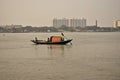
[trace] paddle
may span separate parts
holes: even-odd
[[[64,35],[65,34],[61,33],[62,37],[63,35],[64,37],[65,38],[67,39],[66,35],[65,37]],[[70,44],[72,45],[71,41]]]

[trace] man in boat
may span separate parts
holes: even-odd
[[[64,41],[65,36],[63,35],[65,34],[61,33],[62,37],[62,41]]]
[[[50,42],[50,39],[48,37],[47,42]]]
[[[35,39],[36,43],[38,41],[36,36]]]

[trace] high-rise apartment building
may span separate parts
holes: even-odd
[[[81,24],[80,27],[82,27],[82,28],[86,27],[86,19],[82,18],[81,20]]]
[[[70,19],[70,27],[80,27],[81,25],[81,19]]]
[[[53,19],[53,27],[60,28],[58,27],[64,26],[68,27],[69,25],[69,20],[65,18],[61,19]]]
[[[70,19],[70,27],[82,27],[82,28],[86,27],[86,19],[82,18],[83,19]]]
[[[60,27],[64,25],[64,26],[69,27],[82,27],[82,28],[86,27],[86,19],[82,18],[83,19],[68,19],[64,18],[62,19],[53,19],[53,27],[59,28]]]

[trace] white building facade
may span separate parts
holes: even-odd
[[[69,25],[69,20],[65,18],[61,19],[53,19],[53,27],[60,28],[61,26],[65,26],[68,27]]]
[[[86,19],[82,18],[83,19],[68,19],[64,18],[62,19],[53,19],[53,27],[59,28],[60,27],[64,25],[64,26],[69,27],[79,27],[83,28],[86,27],[86,22],[87,24]]]
[[[82,18],[81,21],[81,25],[79,26],[83,28],[87,26],[87,24],[86,19]]]
[[[118,20],[114,22],[114,27],[116,28],[120,28],[120,20]]]
[[[70,27],[80,27],[81,25],[81,19],[70,19]]]

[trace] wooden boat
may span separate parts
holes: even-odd
[[[37,38],[34,39],[36,40],[31,40],[33,43],[38,44],[58,44],[63,45],[71,42],[73,40],[71,39],[64,40],[61,36],[51,36],[49,40],[49,37],[47,41],[45,40],[37,40]]]
[[[73,40],[71,39],[67,40],[58,42],[50,42],[43,40],[31,40],[33,43],[38,44],[58,44],[63,45],[71,42]]]

